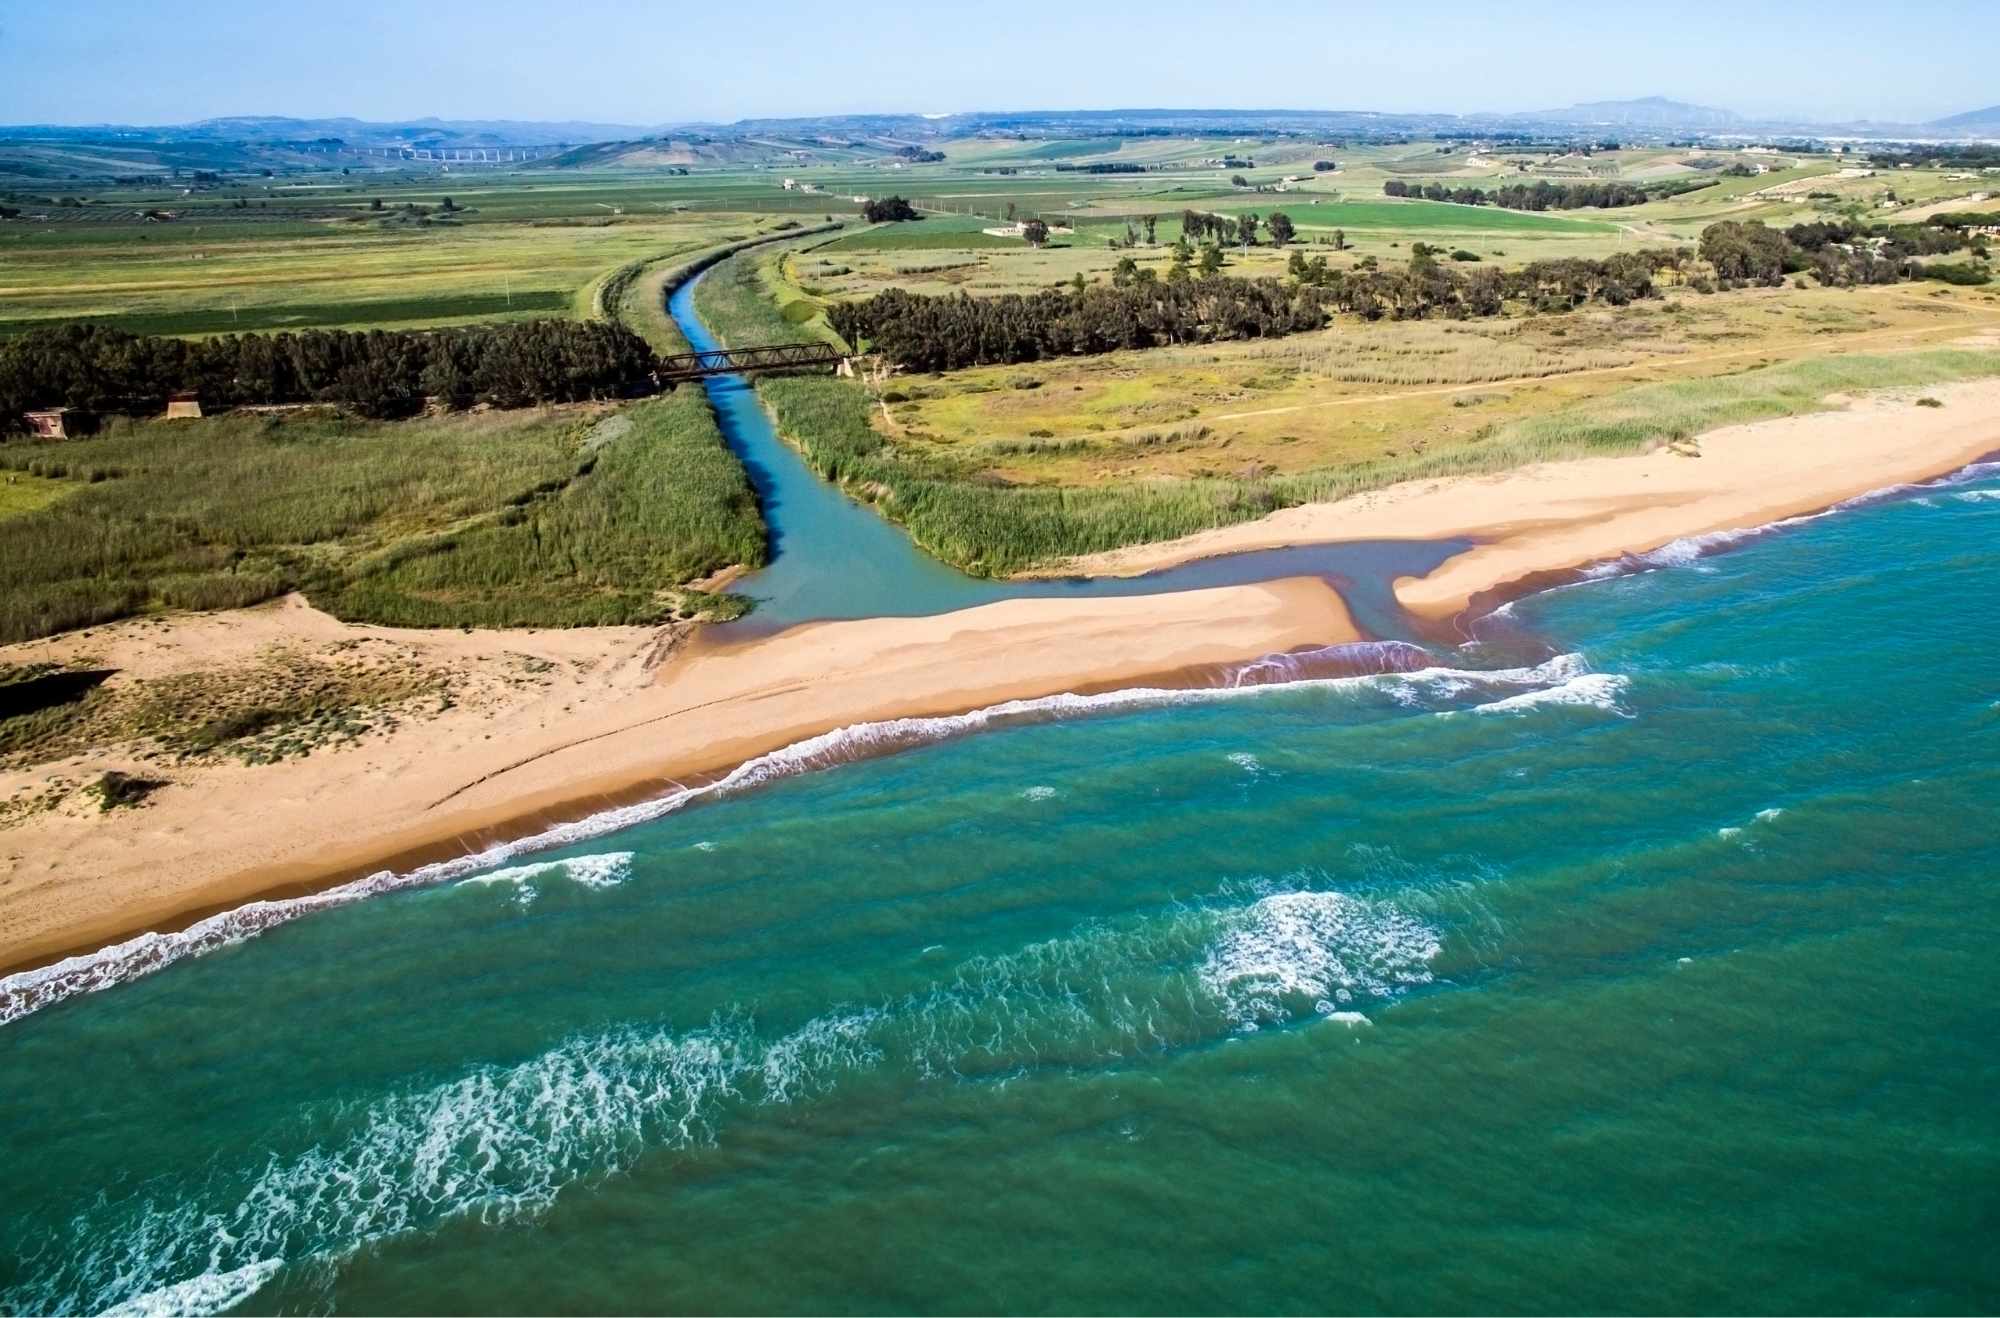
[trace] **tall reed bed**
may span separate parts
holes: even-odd
[[[1263,516],[1282,507],[1331,500],[1409,480],[1498,471],[1537,462],[1635,451],[1725,425],[1797,414],[1825,407],[1830,395],[2000,376],[2000,352],[1937,350],[1885,356],[1840,356],[1774,366],[1729,376],[1641,386],[1490,430],[1464,443],[1281,477],[1128,481],[1089,487],[1012,486],[994,481],[969,460],[887,442],[869,423],[871,401],[864,387],[848,380],[799,377],[766,380],[758,386],[784,432],[822,476],[867,494],[926,550],[971,572],[1002,575],[1093,552],[1172,538]]]
[[[674,587],[733,562],[761,563],[765,540],[747,475],[725,447],[700,391],[685,391],[628,408],[629,429],[611,442],[590,443],[595,420],[574,412],[523,411],[373,424],[334,417],[233,415],[194,422],[115,422],[100,436],[54,444],[0,443],[0,467],[87,484],[55,504],[0,520],[0,642],[18,641],[155,609],[240,607],[297,588],[343,618],[408,625],[569,625],[652,621],[674,612]]]

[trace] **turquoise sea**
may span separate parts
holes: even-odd
[[[2000,1308],[2000,627],[2000,464],[1728,543],[1681,544],[1515,602],[1457,646],[1407,640],[1247,666],[1208,691],[1115,693],[831,738],[760,761],[721,786],[600,821],[541,848],[435,870],[134,948],[78,978],[0,983],[0,1311],[25,1312],[1978,1311]]]

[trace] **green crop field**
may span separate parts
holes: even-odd
[[[511,181],[468,181],[464,187],[354,186],[280,198],[276,204],[309,208],[323,218],[269,223],[244,218],[261,212],[233,208],[246,197],[175,199],[118,189],[119,208],[61,223],[0,222],[0,335],[64,320],[102,321],[134,332],[190,335],[306,328],[419,327],[592,312],[594,285],[620,266],[683,254],[818,216],[792,218],[763,202],[788,195],[769,183],[717,185],[693,198],[681,177],[665,183],[547,181],[538,177]],[[172,206],[175,220],[131,223],[140,206]],[[756,213],[718,208],[758,202]],[[414,223],[403,205],[426,208]]]
[[[829,247],[829,252],[966,250],[988,248],[1020,250],[1027,245],[1019,238],[986,234],[983,230],[1000,222],[978,217],[930,216],[922,220],[884,226],[843,238]]]

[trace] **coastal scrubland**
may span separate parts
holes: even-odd
[[[693,266],[736,250],[702,282],[697,306],[726,343],[839,337],[827,308],[890,288],[979,296],[1168,276],[1185,230],[1242,237],[1212,244],[1220,274],[1286,279],[1300,255],[1346,277],[1402,268],[1418,250],[1455,273],[1693,244],[1717,220],[1900,220],[1976,199],[1975,186],[1936,168],[1873,172],[1851,157],[1660,147],[1574,150],[1423,142],[1330,144],[1191,137],[953,143],[935,163],[799,166],[793,189],[773,170],[717,169],[686,175],[573,169],[454,179],[412,175],[301,184],[237,179],[218,189],[112,188],[1,226],[0,336],[49,319],[98,318],[123,328],[190,335],[314,325],[419,326],[550,314],[621,319],[660,353],[686,350],[662,302]],[[1922,352],[1993,324],[2000,298],[1982,287],[1765,288],[1700,296],[1679,267],[1660,276],[1660,298],[1546,314],[1362,324],[1345,315],[1321,332],[856,381],[810,377],[765,379],[760,392],[812,463],[956,565],[994,574],[1248,518],[1305,499],[1441,470],[1487,470],[1570,443],[1626,443],[1591,429],[1591,408],[1623,416],[1635,391],[1672,384],[1739,406],[1737,375],[1796,406],[1805,395],[1763,370],[1830,355],[1896,358],[1898,379],[1948,379],[1965,364]],[[761,527],[740,466],[719,441],[697,390],[625,414],[655,449],[625,439],[589,448],[600,412],[402,421],[233,417],[176,430],[126,422],[91,440],[0,446],[0,535],[20,536],[25,589],[9,592],[9,636],[31,635],[129,612],[241,602],[299,586],[340,616],[440,625],[630,621],[730,608],[686,591],[715,568],[761,561]],[[1641,204],[1540,212],[1384,193],[1548,185],[1562,196],[1654,194]],[[390,473],[421,494],[343,512],[349,494]],[[864,225],[854,212],[891,192],[911,198],[915,222]],[[93,561],[73,550],[90,524],[116,526]],[[643,553],[621,523],[637,510],[652,537]],[[1033,217],[1052,229],[1038,247],[1011,226]],[[1676,398],[1674,416],[1708,416],[1703,397]],[[1573,423],[1588,441],[1549,438]]]
[[[644,622],[738,607],[688,586],[728,565],[761,563],[765,540],[750,486],[697,390],[626,407],[527,410],[372,423],[335,416],[238,414],[196,421],[113,421],[101,435],[50,444],[0,445],[0,469],[69,487],[62,498],[0,520],[0,560],[7,564],[7,590],[0,594],[0,639],[20,640],[152,610],[233,608],[299,589],[335,616],[358,621],[424,626],[563,626]]]
[[[998,575],[1050,566],[1064,559],[1252,519],[1277,510],[1418,478],[1491,471],[1552,458],[1634,450],[1735,421],[1794,414],[1854,390],[1943,382],[2000,372],[2000,352],[1935,347],[2000,324],[2000,301],[1987,292],[1898,285],[1849,290],[1776,288],[1708,296],[1688,291],[1626,306],[1466,321],[1342,322],[1327,330],[1277,339],[1138,350],[878,380],[771,378],[757,384],[782,431],[820,472],[906,527],[923,548],[969,571]],[[778,302],[838,250],[838,243],[805,253],[768,249],[725,261],[702,286],[696,305],[723,337],[756,342],[785,322]]]

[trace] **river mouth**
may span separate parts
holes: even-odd
[[[963,573],[920,550],[903,530],[819,476],[783,438],[746,377],[730,373],[703,381],[726,441],[747,467],[767,528],[771,561],[732,586],[756,602],[751,615],[717,629],[730,640],[766,635],[806,622],[934,615],[1011,599],[1130,597],[1313,576],[1338,588],[1359,626],[1373,636],[1410,639],[1427,631],[1396,604],[1392,584],[1401,577],[1427,575],[1445,561],[1475,546],[1473,539],[1355,541],[1228,554],[1132,577],[989,579]],[[669,295],[668,311],[695,350],[706,351],[725,347],[701,320],[693,302],[704,271]]]

